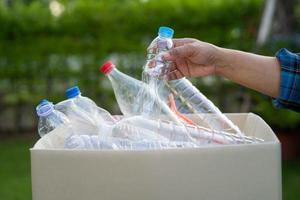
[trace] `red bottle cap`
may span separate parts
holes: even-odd
[[[105,75],[111,72],[111,71],[114,67],[114,65],[112,61],[110,60],[107,61],[101,66],[99,70],[105,74]]]

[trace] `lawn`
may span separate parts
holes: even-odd
[[[29,149],[33,143],[33,139],[7,139],[0,141],[0,200],[28,200],[32,199],[31,196],[31,188],[30,165],[30,156]]]
[[[0,200],[31,200],[31,190],[30,167],[30,159],[29,148],[33,145],[34,141],[31,139],[7,139],[0,141]],[[283,200],[294,200],[300,198],[300,160],[296,161],[283,161]]]

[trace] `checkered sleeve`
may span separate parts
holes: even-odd
[[[275,99],[273,99],[273,103],[275,107],[282,108],[287,108],[295,111],[300,112],[300,55],[291,52],[286,49],[280,49],[276,54],[276,58],[279,60],[281,67],[280,94],[279,97]]]

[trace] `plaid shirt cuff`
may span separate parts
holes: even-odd
[[[276,58],[279,60],[281,67],[280,94],[279,97],[275,99],[273,99],[273,103],[275,107],[282,108],[286,108],[294,110],[298,112],[300,112],[300,56],[285,49],[280,49],[276,54]]]

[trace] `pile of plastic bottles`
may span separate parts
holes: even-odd
[[[183,78],[176,80],[168,81],[165,75],[169,68],[169,63],[162,61],[162,54],[169,50],[173,47],[172,39],[174,32],[171,28],[165,27],[160,27],[157,37],[153,40],[148,48],[147,60],[143,72],[142,81],[133,78],[119,71],[111,61],[106,62],[100,69],[108,78],[111,82],[118,104],[124,117],[118,119],[114,117],[106,110],[98,106],[90,99],[81,95],[80,89],[76,86],[66,90],[67,100],[54,104],[46,100],[42,100],[36,108],[37,115],[39,116],[38,131],[41,137],[62,126],[68,127],[70,131],[64,138],[65,149],[107,149],[130,150],[164,149],[177,148],[196,148],[203,145],[209,145],[244,144],[261,142],[261,139],[246,136],[209,100],[187,79]]]

